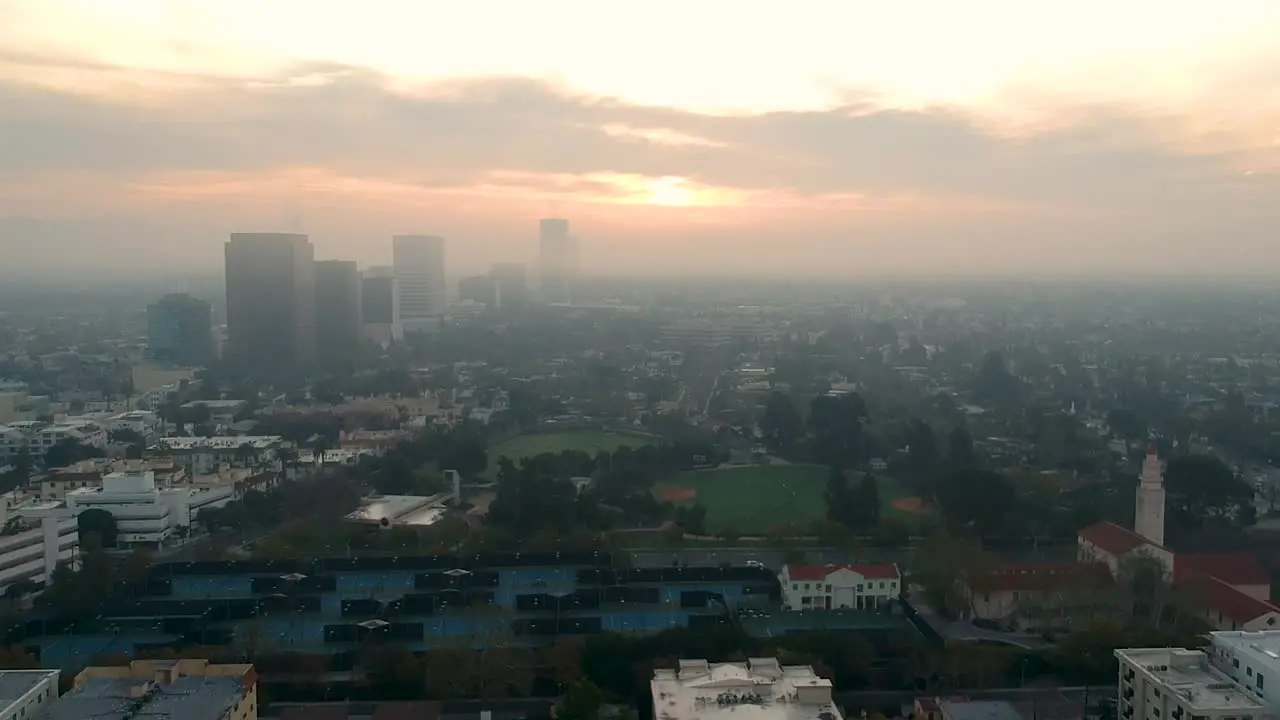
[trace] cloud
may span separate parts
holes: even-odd
[[[1071,232],[1121,238],[1226,224],[1245,247],[1257,247],[1268,223],[1280,220],[1280,180],[1252,140],[1202,147],[1179,142],[1182,118],[1114,107],[1079,107],[1035,131],[1011,133],[966,110],[949,107],[897,110],[855,98],[830,111],[718,116],[573,94],[546,82],[517,78],[475,79],[406,87],[377,74],[344,66],[316,65],[255,82],[202,77],[114,77],[112,95],[78,90],[75,72],[116,73],[109,67],[60,68],[59,82],[12,80],[0,84],[0,213],[25,214],[44,207],[93,208],[94,193],[134,212],[163,211],[166,202],[250,202],[255,187],[286,194],[291,185],[322,193],[334,204],[388,201],[465,211],[456,198],[469,195],[495,202],[569,200],[672,204],[687,196],[722,213],[737,212],[764,228],[811,225],[830,237],[870,228],[885,237],[929,230],[967,243],[991,234],[1013,243],[1018,231],[1070,245]],[[40,59],[0,57],[8,68]],[[409,200],[415,191],[434,193],[429,200]],[[1050,233],[1036,224],[1060,224]],[[787,214],[763,215],[766,206]]]

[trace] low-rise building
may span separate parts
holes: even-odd
[[[784,565],[778,577],[781,584],[783,604],[789,610],[877,609],[900,596],[902,591],[901,574],[896,564],[884,565],[838,565],[802,566]]]
[[[94,423],[85,421],[54,423],[35,421],[19,421],[0,427],[0,464],[17,457],[25,450],[33,461],[41,461],[50,448],[65,440],[73,440],[82,444],[103,449],[107,443],[107,432],[100,426]]]
[[[246,405],[246,401],[233,399],[229,400],[198,400],[186,403],[180,407],[188,413],[196,411],[203,407],[209,411],[209,421],[216,425],[230,425],[234,423],[236,416]]]
[[[1088,615],[1094,608],[1105,604],[1106,598],[1100,595],[1113,581],[1106,567],[1097,563],[1040,563],[1001,566],[962,581],[962,590],[973,618],[1022,627],[1051,627],[1066,620]]]
[[[171,437],[161,439],[151,448],[152,452],[170,458],[190,475],[204,475],[215,473],[220,467],[265,469],[277,467],[279,450],[286,445],[280,436],[220,436],[216,437]]]
[[[46,709],[58,699],[60,670],[0,670],[0,720],[39,720]]]
[[[99,509],[110,513],[116,521],[118,546],[160,547],[181,527],[189,526],[202,509],[223,506],[233,498],[235,489],[233,484],[202,488],[192,487],[178,487],[162,488],[157,485],[154,470],[126,470],[105,475],[100,488],[83,488],[69,492],[66,497],[67,508],[77,515],[91,509]]]
[[[83,720],[87,718],[170,718],[186,720],[254,720],[258,717],[257,674],[252,664],[210,664],[207,660],[184,659],[167,661],[134,661],[127,666],[87,667],[76,676],[73,687],[47,709],[47,720]]]
[[[1115,655],[1119,662],[1119,715],[1124,720],[1232,720],[1274,718],[1274,706],[1266,702],[1252,690],[1235,681],[1212,663],[1208,655],[1202,651],[1177,648],[1116,649]]]
[[[781,666],[775,658],[754,658],[742,663],[709,663],[705,660],[680,660],[678,669],[655,669],[651,687],[655,720],[706,720],[710,718],[741,720],[843,720],[841,709],[833,702],[831,681],[818,676],[810,666]]]

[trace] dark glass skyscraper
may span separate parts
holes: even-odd
[[[316,348],[314,250],[306,235],[286,233],[235,233],[226,244],[227,343],[225,357],[234,366],[252,375],[286,381],[300,379],[314,368]]]
[[[186,366],[206,365],[213,357],[214,350],[212,331],[212,311],[209,303],[186,294],[177,293],[165,295],[147,308],[148,339],[148,356],[160,362]]]
[[[316,262],[314,268],[317,357],[317,362],[322,369],[332,371],[350,370],[354,368],[361,340],[361,276],[356,263],[351,261],[328,260]]]

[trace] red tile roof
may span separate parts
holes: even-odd
[[[806,566],[786,566],[787,576],[793,581],[823,581],[831,574],[843,570],[849,570],[869,579],[877,580],[900,579],[900,574],[898,567],[894,564],[882,565],[867,565],[846,564],[842,565]]]
[[[1109,570],[1105,565],[1094,563],[1039,563],[1035,564],[1002,566],[975,578],[969,582],[970,589],[981,592],[1018,591],[1043,591],[1061,588],[1091,589],[1104,587],[1112,582]]]
[[[1155,545],[1135,532],[1111,522],[1101,522],[1083,529],[1078,532],[1079,537],[1091,543],[1106,552],[1114,556],[1119,556],[1143,545]]]
[[[1223,581],[1213,577],[1199,576],[1186,583],[1186,586],[1199,596],[1199,600],[1210,609],[1220,613],[1227,618],[1241,624],[1249,622],[1270,613],[1280,613],[1280,608],[1269,602],[1257,599]]]
[[[1230,585],[1270,586],[1271,578],[1255,557],[1244,554],[1197,554],[1175,556],[1174,567],[1174,583],[1181,583],[1198,576],[1207,576],[1216,578]]]

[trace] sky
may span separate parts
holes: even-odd
[[[470,0],[464,3],[407,0],[0,0],[0,254],[28,274],[65,269],[166,272],[217,268],[228,232],[308,232],[320,257],[386,263],[393,233],[445,235],[450,275],[481,270],[494,261],[534,261],[538,217],[570,218],[587,271],[616,274],[860,275],[930,273],[1280,273],[1280,0],[1031,3],[1014,0],[787,0],[646,0]]]

